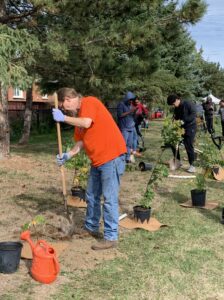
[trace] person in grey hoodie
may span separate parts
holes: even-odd
[[[135,115],[136,108],[131,106],[131,102],[136,99],[136,94],[135,96],[131,91],[127,92],[122,101],[118,103],[117,107],[117,111],[118,125],[125,140],[127,149],[126,158],[126,162],[129,163],[130,161],[130,157],[133,141],[133,135],[135,128],[134,113]]]

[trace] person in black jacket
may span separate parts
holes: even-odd
[[[214,106],[213,108],[212,98],[209,96],[208,96],[205,102],[202,104],[204,111],[205,118],[208,132],[211,134],[214,133],[213,122]]]
[[[221,118],[222,133],[223,138],[224,136],[224,99],[222,99],[219,104],[220,107],[218,112]]]
[[[196,131],[196,110],[195,105],[191,102],[182,100],[178,95],[174,94],[168,96],[167,100],[167,104],[174,107],[174,116],[173,116],[175,120],[181,120],[182,122],[182,126],[185,130],[185,132],[183,136],[183,142],[188,156],[188,160],[190,165],[189,169],[187,171],[191,173],[195,173],[195,168],[193,165],[195,158],[194,151],[194,147],[193,145],[195,137]],[[180,161],[180,154],[178,149],[177,157]],[[174,154],[175,156],[175,149],[172,149]]]

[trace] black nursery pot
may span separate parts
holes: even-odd
[[[146,148],[144,147],[139,147],[139,152],[145,152],[146,150]]]
[[[201,206],[201,207],[205,206],[206,198],[206,190],[201,190],[193,189],[195,190],[191,190],[191,194],[192,204],[194,206]]]
[[[134,213],[134,217],[137,221],[140,220],[143,224],[146,220],[148,224],[151,214],[151,207],[149,208],[145,208],[141,206],[134,206],[133,209]]]
[[[153,164],[151,163],[144,162],[140,162],[139,164],[139,168],[141,171],[152,170],[153,166]]]
[[[0,273],[5,273],[7,274],[16,272],[19,266],[21,255],[21,251],[23,246],[22,243],[18,242],[0,242]]]
[[[221,216],[221,221],[220,219],[221,224],[224,224],[224,208],[223,206]]]
[[[80,200],[81,200],[85,201],[86,199],[86,193],[85,189],[84,189],[81,187],[72,187],[71,191],[72,195],[72,196],[80,198]]]

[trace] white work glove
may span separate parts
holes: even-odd
[[[69,152],[65,152],[67,153],[62,153],[62,156],[59,155],[59,153],[56,157],[57,164],[60,166],[64,165],[66,161],[70,159],[71,158],[71,154],[70,156]]]
[[[65,120],[65,116],[62,112],[61,110],[55,108],[53,109],[52,110],[53,119],[57,122],[64,122]]]

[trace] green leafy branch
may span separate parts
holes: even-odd
[[[164,165],[160,164],[156,164],[152,172],[148,182],[147,185],[146,190],[139,204],[145,208],[149,208],[150,207],[155,196],[155,194],[154,190],[157,185],[160,180],[161,182],[164,177],[168,177],[169,172],[167,167]]]
[[[170,145],[175,146],[181,142],[183,138],[184,130],[181,126],[181,121],[179,120],[173,120],[169,118],[168,118],[166,119],[165,119],[163,127],[161,131],[161,135],[163,139],[165,145]]]
[[[205,175],[201,174],[197,174],[195,179],[196,187],[197,190],[201,191],[205,189],[206,185]]]
[[[30,229],[31,227],[35,227],[34,228],[36,231],[36,226],[39,225],[43,224],[45,223],[45,219],[44,216],[40,215],[36,215],[38,216],[35,216],[35,218],[29,222],[28,222],[23,225],[22,226],[22,231],[24,231]]]

